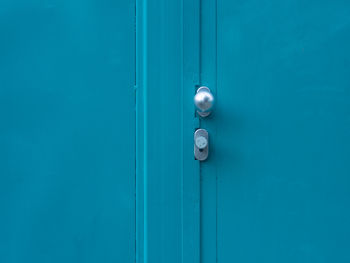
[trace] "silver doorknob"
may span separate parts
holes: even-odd
[[[197,109],[197,113],[202,117],[205,117],[209,115],[210,114],[214,104],[214,98],[209,88],[204,86],[203,86],[199,88],[198,89],[196,94],[194,97],[194,103]]]

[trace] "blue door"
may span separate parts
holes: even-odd
[[[350,234],[350,178],[350,5],[346,1],[208,0],[139,0],[34,1],[8,0],[0,4],[0,262],[126,262],[162,263],[301,262],[349,262]],[[193,97],[200,85],[209,87],[215,99],[215,105],[209,117],[202,117],[194,110]],[[209,159],[200,161],[194,157],[194,134],[198,128],[206,129],[209,137]]]
[[[0,2],[0,263],[76,262],[135,262],[135,41],[135,1],[91,0],[37,1],[5,0]]]
[[[216,107],[210,116],[201,120],[201,127],[208,130],[210,143],[208,160],[201,165],[201,262],[239,263],[264,262],[272,263],[283,262],[350,262],[350,92],[350,5],[348,1],[259,1],[255,0],[241,1],[224,0],[210,1],[203,0],[202,5],[201,57],[202,63],[201,84],[210,87],[216,99]]]

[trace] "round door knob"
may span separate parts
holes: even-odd
[[[203,86],[198,89],[196,94],[194,97],[194,103],[197,109],[197,113],[202,117],[205,117],[209,115],[210,114],[214,104],[214,98],[209,88]]]

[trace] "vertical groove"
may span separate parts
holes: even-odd
[[[138,147],[138,133],[137,135],[138,127],[138,101],[137,97],[138,93],[137,90],[138,64],[137,53],[138,55],[137,48],[137,20],[137,5],[136,0],[134,2],[134,59],[134,70],[135,68],[134,75],[134,115],[135,135],[134,144],[135,142],[134,149],[135,159],[134,164],[135,174],[134,179],[135,187],[134,198],[135,196],[134,205],[135,210],[134,227],[135,234],[134,253],[135,253],[134,258],[134,263],[138,262],[138,253],[137,249],[138,243],[137,244],[138,226],[137,222],[138,218],[138,200],[137,202],[138,194],[138,185],[137,173],[138,165],[137,161]]]
[[[142,11],[142,44],[143,42],[142,51],[143,58],[142,65],[142,76],[143,98],[143,141],[144,145],[143,152],[143,166],[144,194],[143,192],[144,198],[144,223],[143,221],[144,231],[143,247],[144,253],[144,263],[148,263],[148,190],[148,157],[147,153],[148,151],[148,126],[147,128],[148,120],[148,109],[147,105],[148,99],[148,89],[147,68],[148,58],[147,54],[148,50],[147,27],[147,0],[143,0]]]
[[[182,259],[182,263],[184,262],[184,248],[183,250],[184,244],[184,222],[183,224],[184,218],[184,203],[183,205],[184,199],[184,145],[183,147],[184,141],[184,87],[184,51],[184,29],[183,31],[184,23],[184,5],[183,0],[181,2],[181,16],[180,20],[181,26],[180,25],[181,31],[181,72],[181,95],[180,97],[181,101],[180,105],[181,105],[180,121],[181,125],[180,129],[181,133],[181,140],[180,149],[181,159],[180,157],[181,163],[181,198],[181,233],[182,237],[181,238],[182,242],[181,247]]]
[[[202,240],[201,235],[202,237],[202,230],[201,232],[202,226],[202,186],[201,182],[202,170],[202,166],[200,162],[199,163],[199,179],[198,177],[199,183],[199,237],[199,262],[201,262],[202,252]],[[198,71],[199,86],[203,85],[202,84],[202,0],[198,0],[199,2],[199,73]],[[198,116],[198,128],[202,127],[201,126],[201,120]],[[196,115],[196,110],[195,112],[195,117]]]
[[[217,58],[218,50],[218,0],[215,0],[215,81],[216,101],[218,98],[218,75],[217,71],[218,67],[218,56]],[[216,247],[215,252],[216,262],[218,262],[218,170],[216,166],[215,168],[215,176],[216,198],[215,202],[216,202],[215,208],[216,214],[215,223],[216,221],[216,228],[215,232],[216,238]],[[215,125],[215,136],[218,137],[217,125]]]

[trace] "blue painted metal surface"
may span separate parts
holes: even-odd
[[[195,113],[193,99],[196,89],[200,82],[200,0],[190,1],[169,0],[165,1],[147,0],[139,0],[137,4],[136,14],[137,18],[137,148],[137,252],[137,262],[167,263],[200,263],[200,163],[193,158],[193,133],[199,126],[199,120]]]
[[[195,85],[199,85],[199,21],[199,1],[186,1],[170,0],[166,1],[148,0],[139,0],[137,4],[137,115],[137,224],[137,262],[162,263],[188,263],[199,262],[199,165],[193,156],[193,132],[199,121],[194,115],[193,98],[195,91]]]
[[[231,1],[227,0],[171,1],[139,0],[138,5],[137,25],[138,47],[137,102],[138,164],[138,230],[137,242],[138,262],[348,262],[349,234],[350,228],[347,223],[350,217],[347,207],[350,200],[349,132],[350,128],[349,83],[350,5],[343,1],[308,1],[304,3],[292,1]],[[196,85],[208,85],[217,99],[216,108],[207,119],[199,121],[195,116],[192,101]],[[193,131],[200,126],[210,132],[210,159],[200,164],[192,159]],[[201,219],[197,220],[199,204]],[[198,184],[200,168],[200,190]]]
[[[135,93],[134,89],[135,75],[135,1],[94,0],[82,1],[35,1],[0,1],[0,241],[0,263],[35,262],[135,262]]]
[[[219,0],[210,8],[206,8],[213,2],[204,0],[202,8],[202,83],[216,91],[216,108],[209,119],[202,121],[202,127],[206,127],[211,135],[210,160],[202,166],[202,228],[202,262],[349,262],[350,234],[350,176],[350,13],[349,1],[241,1]]]
[[[349,262],[350,214],[347,209],[350,198],[350,139],[350,78],[350,5],[345,1],[247,1],[212,0],[179,1],[175,0],[103,1],[16,1],[0,2],[0,121],[0,262],[149,262],[153,263],[236,262]],[[208,118],[200,120],[196,117],[192,99],[197,85],[208,85],[216,97],[216,108]],[[193,157],[193,131],[200,126],[210,132],[210,159],[200,164]]]

